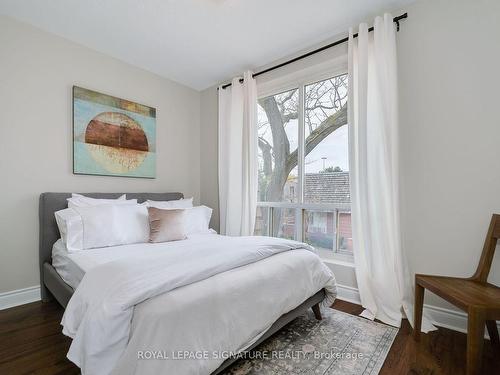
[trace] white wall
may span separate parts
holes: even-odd
[[[500,2],[495,0],[422,0],[407,8],[409,18],[402,23],[398,39],[401,135],[402,218],[404,246],[408,254],[411,266],[414,272],[460,276],[471,276],[477,264],[491,214],[500,211],[500,119],[499,115],[500,61]],[[500,286],[500,255],[496,256],[490,280]],[[443,306],[448,305],[429,294],[426,303]]]
[[[403,9],[394,11],[394,16],[407,11],[410,18],[401,22],[401,30],[398,34],[398,48],[400,91],[401,182],[403,242],[413,272],[462,276],[470,276],[478,261],[487,227],[492,213],[500,211],[500,122],[498,112],[500,97],[500,49],[498,43],[500,32],[500,2],[493,0],[420,0]],[[211,187],[202,196],[202,201],[216,202],[217,156],[213,144],[201,142],[201,159],[205,166],[201,178],[201,185]],[[201,125],[203,134],[211,134],[217,131],[217,119],[215,114],[203,115],[217,106],[216,89],[211,88],[202,93],[202,108]],[[352,268],[330,265],[335,271],[339,283],[348,286],[356,286]],[[490,280],[500,286],[500,256],[496,256]],[[426,303],[437,307],[452,308],[447,303],[427,292]],[[325,55],[302,61],[296,69],[323,61]]]
[[[38,285],[38,197],[41,192],[49,191],[154,192],[179,191],[198,200],[200,193],[200,131],[199,126],[200,94],[196,91],[63,39],[5,17],[0,17],[0,237],[0,292]],[[72,88],[73,84],[152,106],[157,109],[157,178],[153,180],[128,178],[72,175]]]

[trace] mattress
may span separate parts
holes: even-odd
[[[99,248],[68,252],[62,238],[54,243],[52,250],[52,265],[64,281],[74,289],[76,289],[86,273],[92,268],[106,263],[112,261],[135,256],[142,253],[154,254],[156,252],[164,251],[170,247],[176,246],[179,241],[174,241],[167,243],[141,243]],[[203,234],[191,235],[189,239],[182,240],[183,243],[188,243],[194,241],[201,236],[214,236],[215,233]]]
[[[85,273],[84,269],[77,264],[73,259],[72,255],[67,250],[65,245],[61,238],[53,245],[52,252],[52,265],[64,281],[74,289],[78,286]]]

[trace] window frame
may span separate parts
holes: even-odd
[[[298,120],[298,179],[299,183],[296,188],[297,198],[297,202],[257,202],[257,207],[267,207],[267,235],[272,235],[273,221],[273,208],[286,208],[295,209],[295,240],[303,242],[305,234],[305,211],[309,210],[314,211],[329,211],[334,212],[336,222],[340,212],[350,211],[350,205],[326,203],[304,203],[304,194],[303,190],[304,182],[305,160],[305,124],[304,107],[305,87],[312,84],[341,75],[348,74],[347,56],[343,56],[334,61],[334,64],[330,61],[307,68],[267,82],[258,82],[257,89],[259,99],[291,90],[297,89],[299,97]],[[318,254],[323,258],[328,260],[353,263],[353,256],[339,250],[337,244],[334,245],[336,249],[328,250],[318,250]],[[335,235],[338,236],[338,230]],[[338,242],[337,236],[335,241]]]

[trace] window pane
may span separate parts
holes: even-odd
[[[295,218],[296,210],[287,208],[273,208],[273,236],[282,238],[291,239],[295,239]]]
[[[347,74],[336,77],[305,86],[304,114],[305,137],[304,202],[309,203],[337,203],[341,206],[350,206],[349,182],[347,108]]]
[[[353,255],[352,239],[352,235],[351,216],[350,212],[340,212],[338,216],[338,252],[349,255]]]
[[[297,88],[286,92],[259,99],[258,104],[258,127],[259,147],[258,152],[259,174],[258,200],[270,202],[297,202],[297,161],[298,133],[298,104],[299,98]]]
[[[319,250],[324,250],[333,251],[335,248],[335,237],[336,219],[334,211],[314,211],[306,210],[304,220],[304,241]]]
[[[269,222],[269,208],[267,207],[257,207],[256,216],[256,220],[255,224],[254,235],[265,236],[267,236],[269,232],[268,230]]]

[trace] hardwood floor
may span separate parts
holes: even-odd
[[[66,354],[71,341],[61,333],[60,321],[64,310],[55,302],[44,303],[36,302],[30,304],[0,311],[0,374],[42,374],[46,375],[59,374],[79,374],[79,369],[66,359]],[[421,340],[418,344],[411,338],[411,326],[405,321],[396,338],[382,369],[380,374],[449,374],[458,375],[464,373],[465,361],[466,335],[461,333],[441,328],[437,331],[422,336]],[[494,353],[489,341],[485,341],[483,368],[483,374],[500,374],[500,352]],[[334,309],[353,314],[359,314],[362,308],[358,305],[339,300],[333,305]]]

